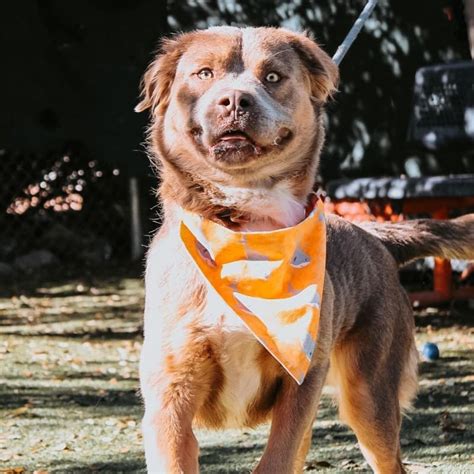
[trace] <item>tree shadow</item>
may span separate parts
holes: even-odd
[[[129,407],[138,408],[141,404],[141,400],[137,389],[112,388],[105,390],[83,384],[80,387],[76,386],[71,387],[59,386],[22,386],[18,388],[17,382],[22,383],[23,379],[20,377],[16,378],[12,377],[9,381],[11,385],[7,384],[2,384],[0,388],[0,397],[2,409],[16,408],[31,402],[33,407],[42,408],[49,408],[61,410],[66,406],[72,404],[77,406],[90,407],[101,407],[106,408]],[[11,390],[14,385],[15,389]]]
[[[90,463],[86,461],[83,463],[67,463],[63,461],[52,461],[49,466],[56,472],[85,473],[84,474],[99,472],[123,474],[136,473],[142,473],[146,474],[146,468],[144,459],[123,459],[123,460],[107,462],[108,461],[95,462]]]

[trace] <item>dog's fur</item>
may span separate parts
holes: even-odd
[[[327,266],[317,347],[305,382],[299,387],[214,292],[209,289],[179,241],[178,228],[181,207],[234,229],[274,229],[296,224],[302,219],[313,186],[324,137],[322,107],[337,87],[338,70],[329,57],[306,36],[281,29],[225,27],[187,33],[165,42],[143,78],[142,100],[136,110],[150,109],[149,149],[161,176],[160,194],[164,211],[164,222],[148,250],[146,280],[145,339],[141,357],[140,376],[145,408],[143,427],[148,472],[198,472],[198,445],[192,429],[194,424],[212,428],[252,426],[271,419],[269,442],[255,472],[283,474],[302,471],[308,450],[322,386],[326,380],[336,387],[341,418],[354,430],[366,460],[376,473],[402,473],[399,438],[401,409],[408,406],[416,391],[417,355],[413,335],[414,325],[410,303],[398,280],[398,265],[423,255],[474,257],[474,215],[450,222],[416,221],[397,225],[358,227],[332,215],[327,218]]]

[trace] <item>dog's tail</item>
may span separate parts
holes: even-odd
[[[434,220],[428,219],[410,220],[399,223],[364,223],[361,227],[378,238],[383,243],[393,256],[399,265],[403,265],[413,260],[430,256],[446,258],[455,258],[469,260],[474,259],[474,213],[450,220]]]

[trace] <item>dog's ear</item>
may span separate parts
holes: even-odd
[[[157,114],[162,116],[169,102],[171,87],[174,80],[178,63],[181,56],[184,50],[182,37],[186,35],[182,35],[175,38],[167,38],[162,40],[156,56],[147,69],[140,83],[140,94],[141,100],[135,108],[135,112],[141,112],[150,109],[152,115]]]
[[[312,98],[315,102],[324,103],[337,91],[339,80],[339,71],[338,67],[330,57],[305,33],[298,34],[292,32],[290,43],[292,47],[298,55],[305,68],[307,69],[310,83]]]

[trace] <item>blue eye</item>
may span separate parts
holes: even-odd
[[[211,69],[207,68],[204,68],[198,72],[197,75],[201,80],[207,80],[212,78],[213,77],[213,73]]]
[[[277,73],[273,71],[271,72],[270,72],[265,76],[265,80],[266,82],[275,83],[279,82],[281,80],[281,76]]]

